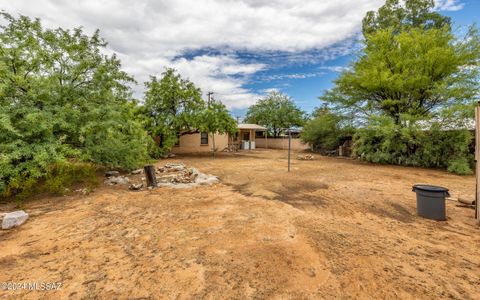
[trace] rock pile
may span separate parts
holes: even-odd
[[[196,186],[201,185],[206,185],[213,184],[219,182],[219,180],[216,176],[205,174],[200,172],[195,168],[187,168],[184,164],[180,163],[169,163],[164,166],[157,169],[157,177],[158,185],[162,186],[178,188],[187,188]]]
[[[182,163],[168,163],[163,166],[157,168],[155,172],[158,187],[183,188],[189,188],[201,185],[211,185],[219,182],[218,177],[211,175],[202,173],[196,168],[186,166]],[[146,178],[142,176],[144,173],[143,169],[139,169],[131,172],[129,176],[123,176],[118,173],[114,174],[110,170],[104,182],[108,185],[129,185],[129,189],[133,191],[141,190],[147,187],[146,182]]]

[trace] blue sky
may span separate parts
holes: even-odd
[[[377,9],[384,4],[384,0],[156,0],[94,0],[72,1],[42,0],[0,0],[0,9],[15,15],[20,14],[40,18],[45,27],[55,27],[72,28],[81,26],[88,35],[98,29],[109,44],[106,53],[115,54],[121,59],[124,70],[134,76],[138,84],[132,86],[134,97],[141,99],[144,92],[144,82],[152,75],[160,75],[168,67],[172,67],[201,88],[204,93],[212,90],[215,98],[222,101],[235,116],[243,116],[247,108],[273,88],[289,95],[305,111],[310,112],[320,104],[318,97],[327,89],[332,87],[332,81],[338,76],[339,72],[353,61],[355,53],[359,48],[361,21],[367,11]],[[437,10],[453,19],[455,31],[460,35],[468,25],[480,21],[480,0],[435,0]]]
[[[266,71],[270,74],[315,74],[315,76],[307,77],[297,76],[297,78],[286,78],[278,79],[266,82],[261,80],[256,80],[248,85],[249,88],[255,90],[259,93],[263,90],[270,88],[276,88],[291,96],[297,104],[303,109],[308,112],[321,104],[318,98],[324,91],[333,87],[333,81],[337,78],[342,67],[347,67],[351,62],[355,60],[354,47],[351,50],[352,54],[341,55],[328,60],[321,60],[304,64],[294,64],[287,66],[282,66]],[[441,13],[452,18],[455,32],[460,35],[472,24],[480,25],[480,0],[471,0],[467,1],[457,1],[463,8],[453,11],[442,11]],[[246,110],[238,110],[233,113],[240,115],[244,114]]]

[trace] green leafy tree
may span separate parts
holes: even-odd
[[[146,128],[151,135],[160,137],[160,146],[157,155],[162,154],[169,150],[176,142],[179,135],[196,132],[199,126],[199,115],[205,108],[205,103],[201,97],[201,90],[188,80],[184,79],[173,69],[167,69],[162,75],[160,79],[152,76],[149,82],[145,83],[147,90],[145,94],[145,102],[143,108],[145,118]]]
[[[335,105],[339,109],[367,115],[386,115],[392,118],[396,124],[400,124],[401,115],[406,114],[419,117],[426,117],[437,114],[439,110],[454,106],[458,107],[471,105],[478,93],[478,61],[480,57],[480,42],[477,30],[472,29],[464,40],[458,41],[447,28],[425,30],[421,28],[416,28],[396,34],[390,28],[378,30],[366,37],[364,53],[353,65],[351,70],[345,71],[335,82],[335,87],[324,95],[321,99]]]
[[[295,126],[303,126],[305,119],[305,113],[299,108],[295,104],[292,99],[288,96],[279,92],[274,91],[269,93],[265,98],[259,100],[256,104],[249,107],[246,115],[245,122],[254,123],[265,126],[274,137],[278,137],[283,129]]]
[[[366,36],[379,30],[389,28],[393,29],[396,33],[413,28],[417,28],[421,27],[425,29],[450,27],[451,21],[449,17],[444,16],[433,10],[435,4],[433,0],[387,0],[385,4],[377,11],[372,11],[368,12],[363,20],[362,32]]]
[[[300,136],[303,142],[311,144],[316,150],[325,151],[335,150],[348,138],[353,136],[354,130],[346,121],[345,117],[331,112],[328,108],[324,107],[324,108],[317,109],[314,115],[315,117],[307,122],[303,128]]]
[[[363,121],[365,128],[357,132],[355,146],[357,155],[369,161],[428,166],[440,166],[466,174],[472,160],[468,152],[470,138],[468,132],[459,130],[473,115],[473,108],[479,93],[480,37],[476,28],[472,26],[463,38],[458,38],[452,33],[450,19],[441,15],[433,10],[435,4],[430,0],[388,0],[378,12],[369,12],[363,22],[363,29],[365,46],[358,58],[335,82],[335,87],[324,94],[320,99],[333,106],[336,111],[353,116]],[[457,155],[452,155],[448,140],[435,140],[444,148],[438,149],[427,142],[433,138],[427,132],[456,141],[460,148],[456,149]],[[448,162],[455,161],[455,168]],[[456,126],[445,126],[445,122]]]
[[[36,185],[39,180],[45,177],[51,166],[73,158],[113,167],[132,168],[147,159],[147,136],[140,122],[133,118],[130,90],[127,85],[134,80],[121,70],[120,61],[114,56],[103,55],[101,51],[106,45],[97,32],[90,36],[85,35],[79,28],[73,30],[55,29],[44,29],[39,19],[33,20],[23,16],[15,18],[6,13],[0,13],[5,22],[0,29],[0,193],[7,195],[15,195]]]
[[[210,133],[212,136],[213,149],[212,150],[213,157],[215,158],[215,154],[217,150],[215,143],[215,133],[223,134],[227,134],[234,135],[237,131],[237,124],[226,108],[222,103],[213,100],[208,104],[206,109],[202,111],[199,118],[200,122],[199,127],[199,131],[204,132]]]

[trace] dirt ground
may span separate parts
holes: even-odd
[[[123,187],[101,186],[93,194],[43,198],[24,205],[31,218],[23,225],[10,231],[0,231],[0,282],[62,282],[61,289],[53,291],[27,290],[8,291],[0,289],[0,298],[43,299],[189,299],[193,298],[220,299],[273,299],[394,299],[478,299],[480,295],[480,228],[476,226],[473,209],[457,206],[457,202],[447,201],[448,221],[440,222],[423,219],[416,216],[415,194],[410,190],[414,183],[439,184],[450,189],[452,196],[474,197],[475,177],[456,176],[443,171],[368,164],[346,159],[315,156],[315,161],[300,161],[293,155],[292,173],[287,173],[286,151],[258,150],[253,152],[223,153],[213,161],[209,156],[182,156],[157,163],[181,161],[200,170],[220,177],[221,184],[179,190],[164,188],[135,192]],[[2,205],[0,211],[8,211],[11,207]]]

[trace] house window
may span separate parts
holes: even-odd
[[[201,132],[201,145],[208,145],[208,133],[203,132],[202,134]]]

